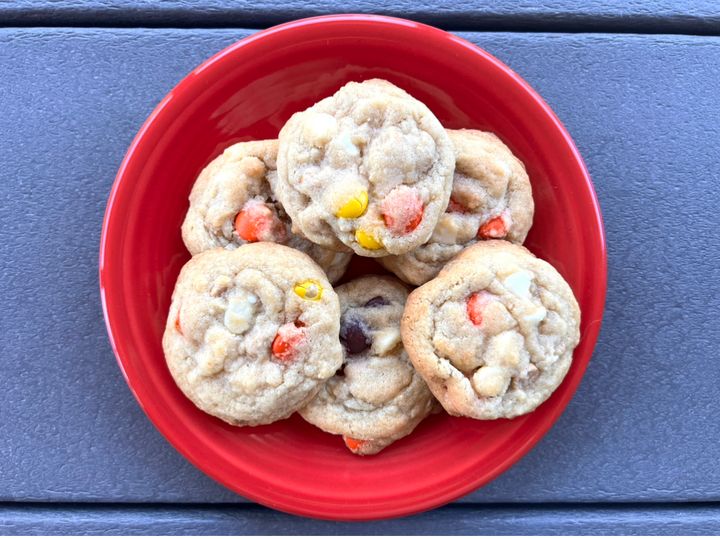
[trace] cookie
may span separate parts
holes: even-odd
[[[480,240],[493,239],[505,239],[514,243],[523,243],[532,224],[534,207],[530,182],[523,164],[498,137],[491,133],[467,129],[447,131],[454,146],[456,162],[450,202],[428,242],[411,252],[402,255],[385,257],[380,260],[382,265],[410,284],[420,285],[435,277],[445,264],[462,250]]]
[[[406,253],[428,240],[449,200],[455,160],[449,136],[429,109],[404,91],[384,80],[373,79],[361,83],[349,82],[333,95],[292,116],[279,133],[278,174],[273,178],[274,191],[292,219],[294,229],[315,243],[333,249],[348,247],[361,256],[374,257]]]
[[[215,249],[202,252],[191,259],[180,272],[173,295],[163,339],[163,345],[168,367],[179,388],[197,407],[233,425],[255,425],[266,424],[287,417],[312,399],[327,379],[335,373],[342,363],[342,348],[338,337],[340,315],[338,299],[323,271],[306,254],[275,243],[258,242],[240,246],[234,250]]]
[[[352,255],[350,252],[339,252],[323,248],[291,232],[291,220],[275,197],[271,190],[268,177],[276,174],[277,140],[263,140],[235,144],[229,147],[203,170],[196,181],[189,197],[190,205],[182,227],[182,237],[187,248],[193,255],[212,248],[234,249],[243,244],[261,241],[281,243],[304,252],[314,259],[327,274],[330,281],[334,282],[342,276]]]
[[[367,276],[339,286],[336,290],[340,299],[341,313],[340,337],[344,352],[343,367],[325,385],[314,400],[299,412],[307,421],[330,433],[342,435],[346,445],[352,452],[362,455],[374,454],[412,431],[420,421],[430,413],[435,402],[426,384],[410,363],[401,341],[400,321],[408,292],[403,284],[391,277]]]
[[[579,340],[580,310],[570,287],[553,267],[523,247],[502,240],[493,240],[474,244],[456,257],[436,277],[410,294],[402,321],[402,337],[409,357],[442,405],[450,414],[481,419],[509,418],[530,412],[547,399],[562,381],[571,364],[573,351]]]

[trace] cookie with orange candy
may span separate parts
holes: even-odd
[[[500,239],[476,243],[454,258],[435,278],[410,293],[402,319],[401,330],[404,345],[413,364],[448,413],[478,419],[510,418],[530,412],[546,400],[561,383],[571,364],[574,350],[580,339],[580,310],[571,288],[556,269],[523,247]]]
[[[384,257],[380,261],[385,267],[410,284],[420,285],[435,277],[445,264],[464,249],[479,241],[495,239],[502,239],[520,244],[524,242],[533,221],[534,205],[530,180],[523,164],[499,138],[492,133],[469,129],[447,130],[455,150],[456,163],[450,202],[428,241],[413,251],[402,255]]]
[[[185,245],[192,254],[219,247],[230,250],[247,243],[262,241],[284,244],[306,253],[321,266],[333,283],[343,275],[352,253],[327,249],[313,243],[292,232],[290,219],[271,190],[268,178],[276,174],[277,140],[261,140],[234,144],[229,147],[202,170],[194,185],[189,198],[190,205],[182,227],[182,234]]]
[[[294,230],[323,247],[341,250],[348,247],[358,254],[369,258],[409,252],[427,241],[448,204],[455,162],[453,148],[448,135],[428,107],[403,90],[384,80],[372,79],[361,83],[351,82],[339,89],[335,94],[292,116],[280,132],[276,175],[271,178],[275,193],[292,219]]]
[[[308,403],[342,364],[343,354],[339,338],[340,311],[338,298],[320,267],[308,255],[276,243],[258,242],[241,245],[236,250],[213,249],[197,254],[182,268],[174,290],[163,340],[163,346],[168,367],[179,388],[200,409],[233,425],[261,425],[285,418]]]
[[[411,432],[432,411],[435,401],[426,384],[409,361],[401,340],[400,321],[408,293],[406,286],[393,277],[371,276],[363,277],[337,287],[341,311],[340,335],[344,356],[342,368],[328,380],[318,394],[300,413],[305,420],[330,433],[342,435],[348,450],[360,455],[374,454]]]

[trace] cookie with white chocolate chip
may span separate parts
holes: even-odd
[[[573,351],[579,341],[580,310],[570,286],[551,265],[535,256],[523,247],[499,239],[474,244],[456,257],[436,277],[410,294],[402,321],[402,337],[410,358],[446,411],[453,415],[484,419],[509,418],[530,412],[547,399],[561,383],[571,364]]]
[[[285,418],[308,403],[342,364],[342,348],[338,337],[340,315],[338,298],[322,270],[306,254],[275,243],[258,242],[240,246],[234,250],[213,249],[196,255],[181,270],[173,294],[163,340],[163,346],[168,367],[179,388],[200,409],[233,425],[261,425]]]
[[[428,240],[449,200],[455,160],[452,145],[446,132],[428,107],[401,89],[384,80],[372,79],[361,83],[350,82],[331,96],[292,116],[280,132],[277,175],[271,179],[276,194],[292,219],[294,229],[315,243],[333,249],[350,248],[359,255],[373,257],[407,253]]]
[[[408,292],[404,285],[392,277],[367,276],[339,286],[336,290],[340,300],[341,312],[340,338],[344,349],[343,367],[328,381],[315,398],[300,413],[309,422],[330,433],[342,435],[346,445],[352,452],[362,455],[374,454],[411,432],[431,411],[435,402],[428,387],[409,361],[401,341],[400,321]]]
[[[469,129],[447,131],[454,146],[456,162],[450,202],[428,242],[411,252],[402,255],[385,257],[380,260],[385,267],[410,284],[420,285],[435,277],[445,264],[462,250],[478,241],[490,239],[505,239],[514,243],[523,243],[532,224],[534,209],[531,185],[523,164],[499,138],[491,133]]]
[[[190,205],[182,227],[182,237],[187,248],[193,255],[212,248],[220,247],[230,250],[247,243],[263,241],[280,243],[299,250],[307,254],[323,268],[332,283],[343,275],[352,254],[323,248],[292,232],[290,219],[272,192],[268,178],[276,174],[277,139],[236,143],[229,147],[202,170],[194,185],[189,198]]]

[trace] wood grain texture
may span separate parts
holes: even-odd
[[[574,0],[470,0],[460,2],[446,2],[442,0],[397,0],[391,3],[379,0],[348,0],[339,4],[336,0],[291,0],[280,4],[271,0],[164,0],[160,2],[148,0],[12,0],[0,3],[0,24],[29,26],[140,26],[181,27],[248,27],[259,28],[298,18],[333,13],[375,13],[403,17],[457,30],[585,31],[714,34],[720,33],[720,4],[712,0],[690,0],[679,2],[675,0],[592,0],[581,2]]]
[[[592,535],[614,534],[633,535],[714,535],[720,531],[720,508],[716,505],[678,505],[584,506],[580,505],[540,507],[536,506],[451,506],[413,517],[364,523],[349,523],[311,520],[284,514],[254,505],[188,506],[99,506],[65,505],[53,506],[45,505],[0,506],[0,532],[4,535],[44,534],[145,535],[285,535],[348,535],[353,534],[386,535]]]
[[[584,382],[561,420],[531,454],[493,484],[465,498],[466,502],[707,501],[720,500],[720,422],[716,421],[720,392],[720,328],[716,316],[720,298],[717,142],[720,138],[719,39],[707,37],[470,33],[463,35],[504,60],[540,92],[566,124],[584,156],[597,187],[608,233],[610,286],[603,330]],[[0,501],[162,502],[237,502],[240,498],[211,481],[180,457],[153,428],[129,392],[107,343],[98,297],[97,258],[101,218],[114,174],[136,130],[164,94],[200,61],[249,32],[244,30],[0,29],[0,56],[2,60],[0,132],[0,313],[0,360],[0,419],[4,442],[0,446]]]

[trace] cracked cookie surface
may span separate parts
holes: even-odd
[[[262,241],[280,243],[304,252],[316,261],[327,274],[330,281],[334,282],[342,276],[351,257],[350,252],[339,252],[321,247],[292,232],[290,218],[273,193],[268,178],[276,174],[278,140],[261,140],[233,144],[203,169],[194,185],[189,198],[190,205],[182,227],[182,237],[187,248],[193,255],[206,250],[219,247],[230,250],[247,243]]]
[[[342,363],[342,349],[338,338],[340,313],[338,299],[323,271],[306,255],[294,249],[273,243],[260,242],[243,245],[234,250],[213,249],[196,255],[181,270],[173,295],[163,340],[163,347],[170,372],[183,393],[199,408],[234,425],[261,425],[285,418],[311,400],[326,380],[334,374]]]
[[[523,247],[499,239],[474,244],[456,257],[435,278],[411,293],[402,319],[402,337],[410,358],[444,408],[451,414],[482,419],[510,418],[530,412],[547,399],[562,381],[571,364],[573,351],[579,340],[580,310],[570,287],[555,269]]]
[[[455,149],[456,163],[450,202],[429,240],[413,251],[402,255],[385,257],[380,260],[385,267],[410,284],[420,285],[435,277],[446,263],[465,248],[481,240],[502,239],[521,244],[525,239],[532,224],[534,205],[529,178],[522,163],[498,137],[491,133],[469,129],[447,130]]]
[[[404,285],[393,277],[367,276],[337,287],[341,310],[340,336],[344,354],[343,366],[324,386],[315,398],[299,413],[309,422],[328,432],[342,435],[348,448],[356,454],[374,454],[411,432],[421,420],[429,414],[435,402],[428,387],[409,361],[401,341],[400,321],[408,292]]]
[[[351,249],[362,256],[375,257],[408,252],[428,240],[449,200],[455,160],[451,141],[438,120],[427,107],[404,91],[384,80],[372,79],[361,83],[350,82],[333,95],[292,116],[279,134],[278,173],[273,179],[274,190],[292,219],[294,229],[315,243],[334,249]]]

